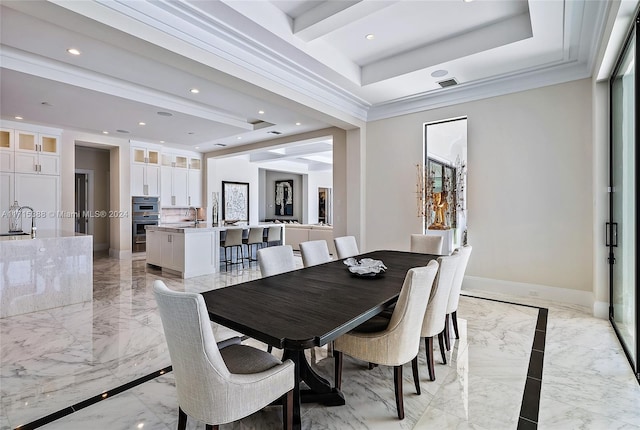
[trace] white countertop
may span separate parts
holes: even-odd
[[[227,226],[213,227],[203,222],[194,227],[193,221],[188,223],[170,223],[160,224],[156,226],[148,225],[144,229],[152,231],[160,231],[178,233],[198,233],[219,231],[223,231],[229,229],[236,229],[240,228],[244,229],[248,229],[252,227],[268,227],[273,225],[282,226],[285,224],[244,225],[242,226]]]

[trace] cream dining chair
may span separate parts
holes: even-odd
[[[358,246],[356,240],[354,236],[344,236],[340,237],[334,238],[334,242],[338,258],[339,259],[344,259],[355,256],[359,254]]]
[[[296,269],[295,260],[292,247],[289,245],[279,245],[281,246],[276,246],[259,249],[257,252],[258,263],[262,277],[271,276],[286,272],[291,271]]]
[[[421,253],[435,255],[442,255],[443,241],[443,236],[437,236],[421,234],[411,234],[411,252]]]
[[[447,351],[450,350],[450,327],[449,319],[452,322],[456,340],[459,339],[459,335],[457,319],[457,311],[459,303],[460,294],[465,273],[472,250],[472,246],[467,244],[457,249],[456,252],[460,255],[460,259],[458,263],[447,305],[445,320],[445,343]]]
[[[453,281],[460,256],[456,255],[446,256],[438,258],[439,267],[437,275],[426,309],[422,325],[420,337],[425,338],[426,359],[429,375],[431,381],[435,380],[434,358],[433,347],[433,336],[438,336],[439,344],[443,362],[446,364],[446,357],[444,347],[444,334],[446,310]]]
[[[331,255],[330,255],[327,243],[325,240],[313,240],[299,243],[304,268],[317,265],[332,261]]]
[[[417,359],[420,343],[420,331],[430,293],[438,270],[438,263],[433,259],[427,266],[410,269],[407,273],[394,311],[390,320],[383,317],[375,317],[353,330],[339,337],[334,341],[335,383],[337,389],[341,388],[343,354],[371,363],[390,366],[394,366],[394,380],[396,403],[398,418],[402,420],[404,416],[402,379],[402,366],[411,361],[415,386],[418,395],[420,390]]]
[[[284,429],[293,428],[293,393],[295,373],[294,364],[290,359],[282,362],[266,352],[242,344],[234,344],[218,350],[203,297],[196,293],[171,291],[161,280],[155,280],[153,287],[168,347],[175,378],[179,409],[178,430],[186,430],[187,416],[205,423],[207,430],[218,429],[218,425],[233,422],[256,412],[280,399],[283,405]]]

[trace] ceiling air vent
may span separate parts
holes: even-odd
[[[458,83],[455,78],[451,78],[437,83],[443,88],[453,86],[458,84]]]
[[[281,135],[282,133],[283,132],[275,131],[269,131],[266,133],[276,135]]]

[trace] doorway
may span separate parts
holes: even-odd
[[[318,187],[318,223],[323,224],[332,225],[332,189],[328,187]]]
[[[608,251],[610,295],[609,318],[638,380],[640,383],[640,344],[638,340],[640,325],[638,314],[640,307],[640,298],[637,281],[637,227],[638,223],[637,200],[638,176],[636,170],[638,159],[637,149],[640,138],[637,127],[640,110],[640,98],[638,92],[640,85],[640,77],[635,68],[638,55],[638,22],[636,18],[623,50],[616,64],[610,83],[610,171],[609,182],[610,210],[606,233]]]

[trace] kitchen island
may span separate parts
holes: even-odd
[[[187,224],[161,224],[157,226],[146,226],[146,263],[162,268],[163,273],[173,274],[184,278],[188,278],[215,273],[220,270],[220,242],[221,232],[231,229],[257,227],[250,226],[210,227],[203,223],[196,226],[192,223]],[[268,229],[269,225],[260,225],[260,226]]]
[[[37,230],[37,237],[33,238],[29,235],[0,236],[0,309],[0,318],[89,301],[93,299],[93,236],[71,232]]]

